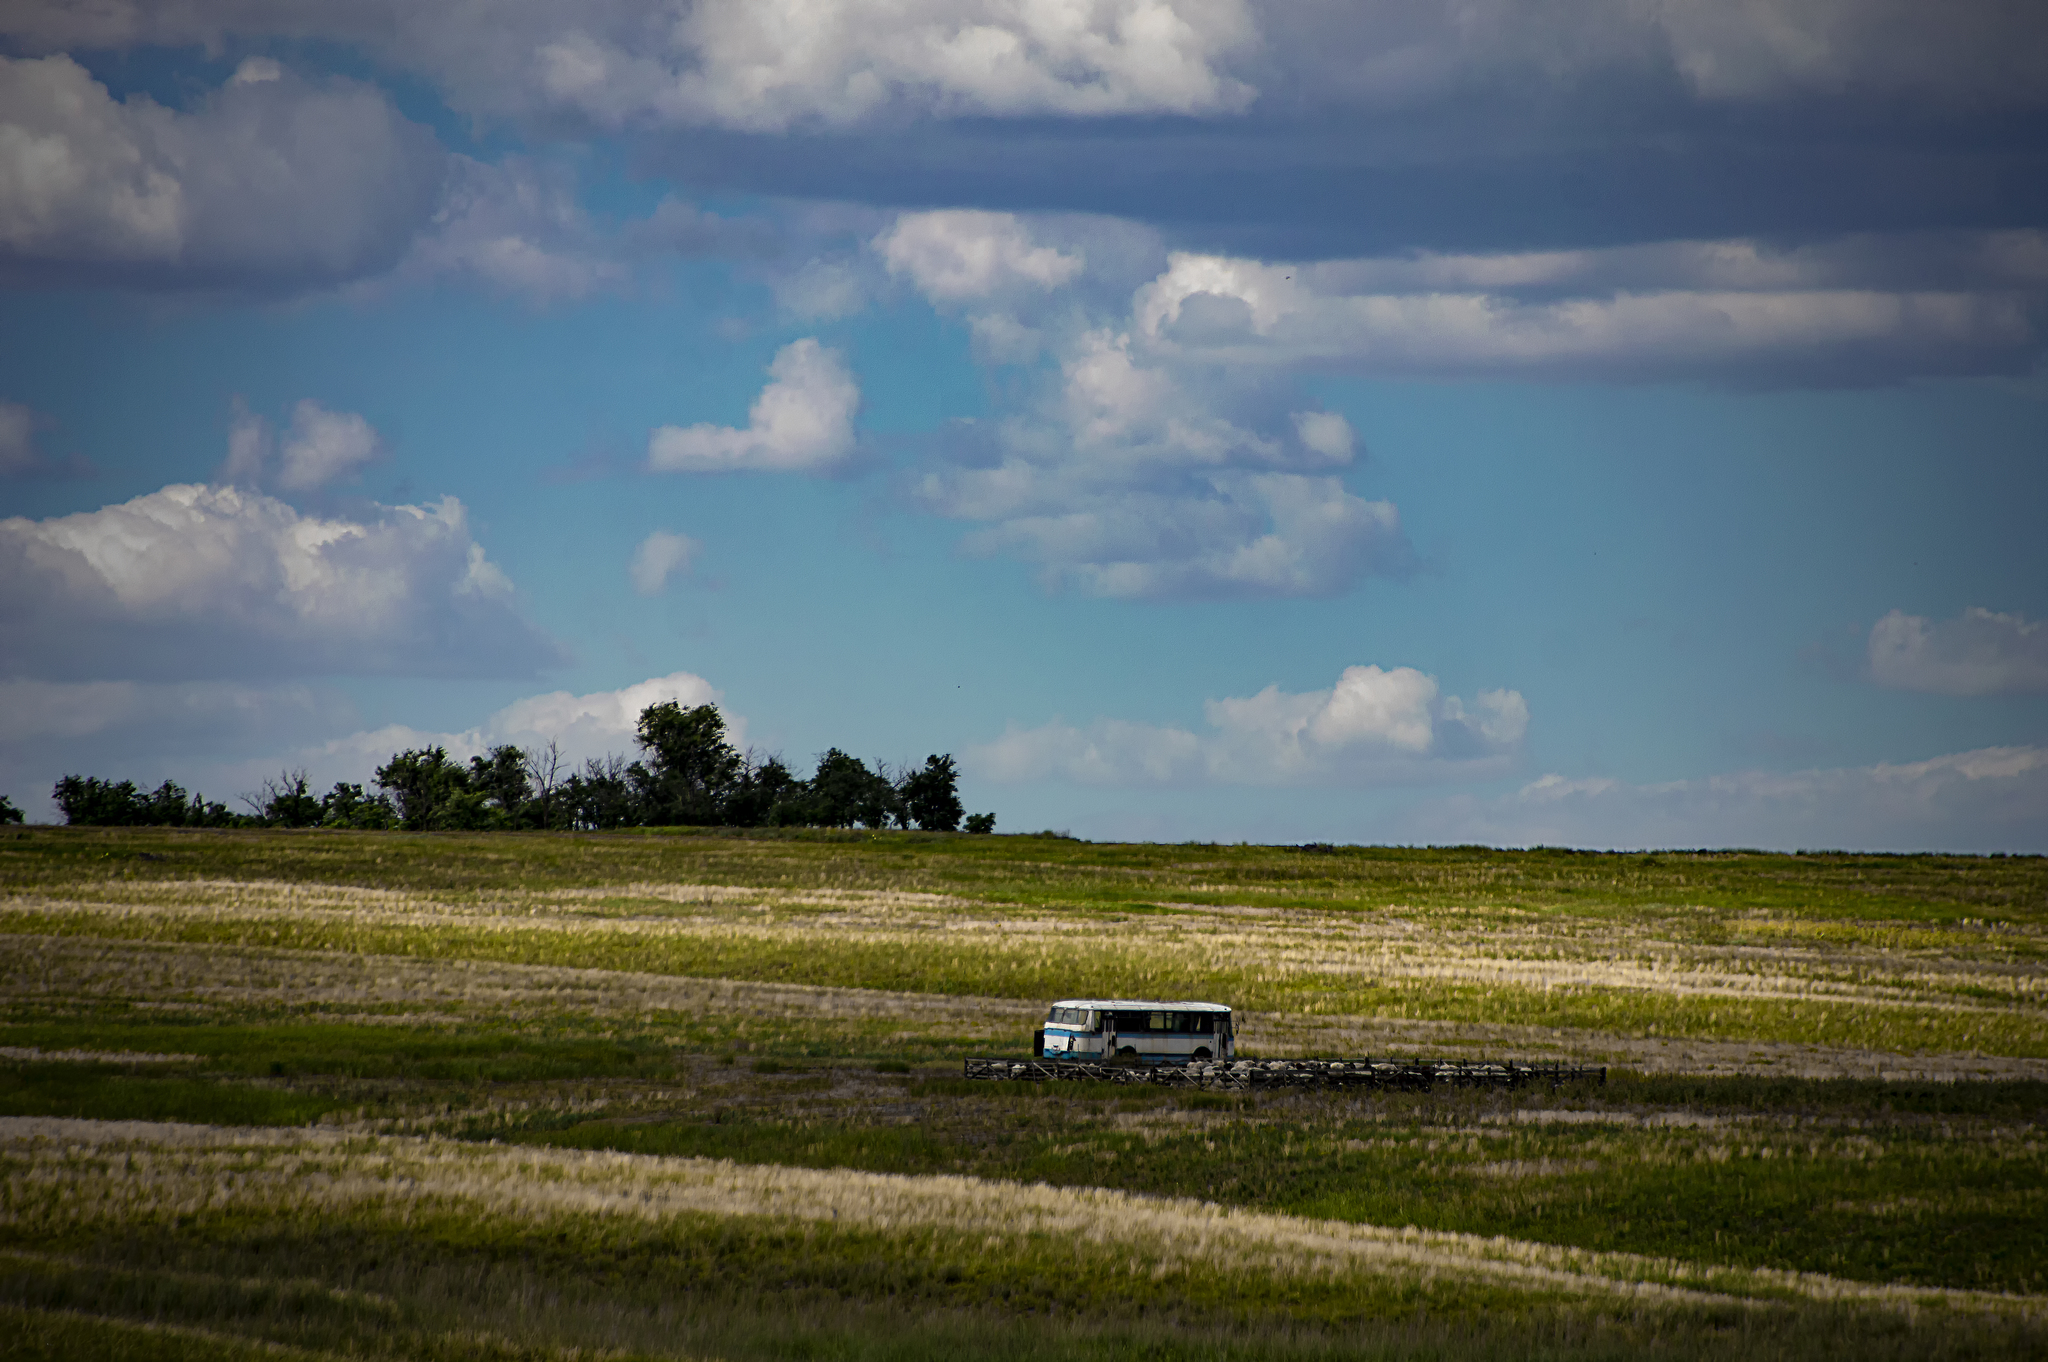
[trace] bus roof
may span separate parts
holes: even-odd
[[[1094,1010],[1163,1010],[1229,1013],[1232,1009],[1226,1005],[1204,1002],[1180,1000],[1086,999],[1066,999],[1053,1002],[1051,1006],[1080,1008]]]

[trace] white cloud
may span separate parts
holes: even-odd
[[[295,404],[291,425],[282,443],[278,485],[287,490],[310,490],[353,475],[366,465],[386,457],[387,449],[379,433],[359,414],[330,412],[309,398]]]
[[[360,414],[330,411],[311,399],[303,399],[293,406],[291,419],[281,442],[269,419],[253,413],[238,396],[232,403],[227,455],[215,473],[216,483],[252,489],[273,484],[287,491],[307,492],[354,476],[365,467],[388,458],[388,445],[372,425]]]
[[[1295,694],[1270,686],[1254,695],[1206,702],[1207,733],[1119,720],[1099,720],[1085,730],[1057,721],[1035,729],[1013,731],[969,753],[969,769],[982,778],[1004,782],[1060,779],[1095,786],[1190,786],[1210,784],[1278,786],[1383,784],[1499,775],[1509,768],[1520,748],[1530,717],[1523,696],[1512,690],[1482,691],[1470,705],[1458,697],[1441,695],[1436,680],[1410,667],[1349,666],[1330,690]]]
[[[1867,644],[1870,676],[1879,685],[1901,689],[1964,696],[2048,691],[2048,624],[1972,606],[1954,620],[1936,622],[1895,609],[1874,624]]]
[[[1455,798],[1420,807],[1403,820],[1400,833],[1415,841],[1623,848],[1748,847],[1779,850],[1834,848],[1877,851],[2048,851],[2048,747],[1996,747],[1949,755],[1918,762],[1780,773],[1748,772],[1640,786],[1608,778],[1571,779],[1549,774],[1502,800]]]
[[[753,131],[780,131],[799,123],[850,124],[895,105],[942,115],[1098,115],[1215,112],[1243,108],[1254,92],[1220,70],[1220,62],[1254,37],[1248,11],[1241,0],[1104,0],[1081,6],[1054,0],[815,0],[799,5],[737,0],[705,0],[674,21],[564,27],[531,50],[531,85],[549,104],[573,109],[602,124],[713,124]]]
[[[232,81],[188,112],[173,111],[139,95],[120,103],[69,56],[0,60],[0,265],[39,277],[86,277],[157,286],[304,286],[352,279],[390,266],[429,211],[445,158],[430,132],[403,119],[379,90],[345,81],[311,84],[286,74]]]
[[[1299,596],[1335,594],[1370,572],[1397,575],[1410,570],[1414,556],[1392,503],[1359,498],[1328,472],[1350,431],[1342,417],[1277,412],[1262,393],[1225,375],[1156,360],[1128,334],[1100,327],[1066,339],[1057,383],[1029,413],[997,423],[972,456],[928,471],[915,493],[938,514],[986,524],[965,541],[973,552],[1010,552],[1039,564],[1049,585],[1069,584],[1092,594],[1130,598]],[[1218,407],[1234,400],[1245,412],[1233,416]]]
[[[379,507],[364,519],[313,518],[261,493],[236,488],[175,485],[97,511],[36,521],[18,517],[0,521],[0,646],[11,675],[51,678],[201,679],[356,674],[437,675],[527,675],[561,660],[560,648],[521,616],[509,581],[470,535],[464,506],[451,496],[435,504]]]
[[[232,35],[353,43],[439,82],[451,106],[471,116],[577,115],[610,127],[718,125],[773,132],[808,121],[842,125],[875,115],[1004,116],[1233,113],[1262,102],[1400,108],[1546,86],[1594,101],[1665,82],[1709,103],[1805,97],[1928,98],[1992,106],[2036,106],[2048,80],[2048,54],[2033,7],[2004,0],[1750,0],[1550,0],[1110,0],[1084,5],[1051,0],[710,0],[685,8],[669,0],[619,0],[573,5],[497,0],[448,5],[372,0],[344,5],[249,4],[244,0],[13,0],[0,24],[16,50],[108,49],[144,45],[220,48]]]
[[[771,379],[751,408],[749,425],[742,429],[701,424],[689,427],[665,426],[654,430],[649,441],[649,467],[658,471],[709,472],[736,471],[825,472],[843,463],[855,449],[853,422],[860,403],[860,388],[838,353],[807,337],[782,348],[769,368]]]
[[[1334,464],[1350,463],[1355,451],[1355,434],[1347,419],[1340,413],[1316,411],[1301,411],[1293,414],[1292,418],[1301,443],[1307,449],[1323,456]]]
[[[636,592],[644,596],[657,595],[664,589],[670,576],[678,572],[687,573],[702,545],[690,537],[663,530],[656,530],[648,535],[635,549],[628,567],[629,577]]]
[[[905,275],[933,302],[950,303],[981,299],[995,293],[1020,286],[1043,290],[1056,288],[1075,279],[1086,263],[1081,253],[1065,254],[1050,246],[1035,244],[1025,226],[1012,214],[966,210],[947,210],[900,215],[892,227],[871,242],[892,275]]]

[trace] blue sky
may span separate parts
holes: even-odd
[[[2023,5],[1877,3],[1254,4],[1251,0],[853,0],[315,5],[30,3],[0,23],[0,790],[37,818],[62,773],[179,781],[226,799],[286,767],[358,782],[400,746],[557,740],[575,758],[629,749],[632,713],[657,697],[718,702],[750,744],[804,767],[828,745],[891,763],[957,753],[967,802],[1009,829],[1152,838],[2048,851],[2048,33]]]

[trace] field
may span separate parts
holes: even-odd
[[[25,1357],[984,1358],[2007,1357],[2048,1351],[2048,860],[2021,858],[1093,845],[1062,838],[875,834],[435,835],[31,829],[0,833],[0,1354]],[[1611,1065],[1609,1083],[1510,1093],[1291,1094],[964,1083],[960,1056],[1022,1053],[1049,998],[1093,994],[1192,996],[1233,1003],[1247,1052],[1573,1058]]]

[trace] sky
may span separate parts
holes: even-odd
[[[1288,0],[358,0],[17,0],[0,15],[0,793],[43,822],[62,774],[179,783],[230,803],[282,770],[359,783],[402,747],[556,743],[573,760],[631,750],[634,716],[657,699],[719,704],[742,744],[805,770],[828,746],[894,765],[954,753],[966,804],[1009,830],[1148,840],[2048,852],[2048,13],[2015,0]]]

